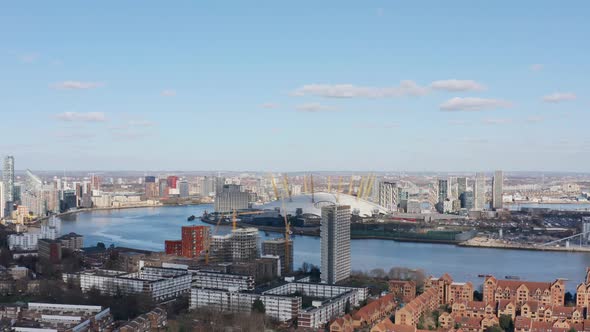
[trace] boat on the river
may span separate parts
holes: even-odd
[[[512,275],[508,275],[504,277],[506,278],[504,279],[511,280],[520,280],[520,277]]]
[[[197,218],[193,215],[192,215],[188,217],[187,220],[188,221],[190,222],[195,220]]]

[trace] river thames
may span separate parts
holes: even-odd
[[[492,274],[499,278],[509,275],[518,276],[525,280],[542,281],[552,281],[557,278],[564,278],[568,280],[567,285],[568,290],[573,291],[578,283],[582,282],[585,274],[586,267],[590,266],[590,253],[551,252],[518,250],[461,247],[445,244],[398,242],[388,240],[360,239],[351,241],[352,263],[353,270],[369,270],[375,268],[383,268],[386,272],[392,267],[402,267],[422,269],[429,275],[439,276],[447,271],[456,281],[472,281],[477,288],[481,285],[483,279],[476,277],[480,274]],[[84,236],[85,246],[92,246],[99,242],[111,245],[156,251],[163,251],[165,239],[180,239],[180,228],[185,225],[198,224],[207,225],[198,220],[187,222],[187,217],[191,215],[200,216],[206,210],[212,211],[212,205],[200,205],[198,206],[184,206],[141,208],[84,212],[61,217],[63,233],[75,232]],[[320,241],[319,237],[294,236],[294,263],[296,269],[304,262],[320,265]],[[281,234],[260,232],[260,238],[279,237]],[[220,226],[218,234],[230,232],[230,227]]]

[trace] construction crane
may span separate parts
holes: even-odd
[[[328,176],[327,181],[327,191],[328,193],[331,192],[331,178],[332,177]]]
[[[290,237],[291,233],[290,226],[290,222],[288,221],[287,212],[285,207],[284,196],[283,196],[282,200],[282,204],[283,214],[285,226],[285,261],[284,263],[286,268],[288,263],[289,264],[291,255],[290,250],[291,242]],[[286,270],[290,269],[290,266],[286,269]]]
[[[336,200],[336,203],[339,203],[340,195],[342,184],[342,176],[339,176],[338,185]]]
[[[279,194],[277,186],[275,180],[274,175],[273,177],[272,173],[270,174],[269,174],[275,195],[277,201],[279,198]]]
[[[354,175],[352,175],[349,182],[348,195],[352,195],[354,180]]]
[[[205,256],[205,264],[208,265],[209,263],[210,254],[210,250],[212,239],[212,237],[216,234],[221,223],[224,218],[223,214],[221,214],[218,219],[214,229],[213,231],[209,236],[206,241]]]
[[[308,191],[307,182],[307,177],[308,176],[304,175],[303,180],[303,186],[304,184],[303,192],[305,195]]]

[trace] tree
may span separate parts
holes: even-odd
[[[432,312],[432,317],[434,321],[436,329],[437,328],[439,328],[439,322],[440,312],[437,310],[436,310]]]
[[[102,242],[98,242],[96,246],[96,247],[100,249],[105,250],[106,248],[105,244]]]
[[[500,328],[504,330],[505,331],[510,332],[514,331],[514,323],[511,316],[509,315],[501,315],[499,318],[499,320]]]
[[[483,294],[480,292],[476,290],[473,293],[474,302],[475,301],[483,301]]]
[[[566,307],[567,306],[574,305],[575,303],[575,299],[574,295],[570,292],[566,292],[564,298]]]
[[[370,271],[369,275],[374,278],[380,279],[384,279],[387,275],[385,271],[381,268],[375,268]]]
[[[321,278],[321,271],[319,267],[315,265],[311,265],[310,272],[310,278],[312,282],[315,281],[319,281]]]
[[[573,327],[569,329],[568,332],[577,332],[575,328],[574,329]]]
[[[487,328],[485,332],[503,332],[503,330],[498,326],[494,326]]]
[[[351,306],[350,299],[347,299],[345,306],[345,309],[344,310],[345,314],[349,314],[351,311]]]
[[[258,299],[254,301],[252,305],[252,311],[257,313],[264,314],[265,312],[265,306],[262,300]]]

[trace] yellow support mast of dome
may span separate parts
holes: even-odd
[[[279,195],[278,189],[276,184],[275,179],[272,173],[269,174],[275,195],[277,201],[280,198]]]

